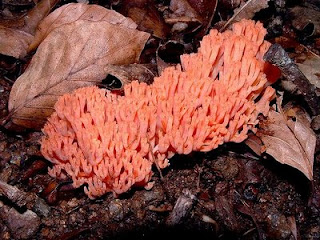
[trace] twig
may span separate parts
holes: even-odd
[[[320,102],[315,92],[315,88],[308,80],[295,63],[290,58],[284,49],[277,43],[272,45],[264,56],[264,60],[265,60],[278,67],[279,67],[286,79],[291,82],[296,86],[296,91],[293,93],[297,94],[302,95],[304,99],[307,103],[313,115],[317,115],[320,114]]]
[[[251,1],[247,1],[242,7],[240,7],[239,11],[234,14],[224,25],[220,30],[220,32],[223,32],[234,20],[239,14],[240,13],[244,10],[242,9],[245,9],[247,5],[251,3]]]
[[[20,208],[26,206],[27,208],[32,210],[38,214],[44,216],[48,216],[50,212],[50,207],[45,203],[43,199],[39,198],[36,194],[33,194],[27,193],[21,190],[14,186],[8,184],[3,181],[0,180],[0,196],[3,196],[15,204]]]

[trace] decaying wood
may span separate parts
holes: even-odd
[[[292,83],[295,87],[292,92],[299,95],[302,95],[304,99],[307,103],[313,115],[317,115],[320,114],[320,102],[315,92],[315,88],[308,80],[291,58],[288,55],[284,49],[278,44],[273,44],[268,51],[264,56],[265,60],[275,65],[281,69],[282,73],[286,79]]]

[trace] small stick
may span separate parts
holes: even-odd
[[[14,186],[10,185],[5,182],[0,180],[0,194],[1,198],[2,196],[6,198],[15,204],[20,208],[24,207],[25,205],[28,209],[32,210],[38,214],[45,217],[49,216],[50,212],[51,211],[49,206],[47,205],[43,199],[39,198],[36,194],[30,193],[25,192],[21,190]]]

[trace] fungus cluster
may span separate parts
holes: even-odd
[[[41,151],[45,158],[52,162],[53,166],[49,171],[50,175],[59,178],[72,177],[74,188],[85,184],[85,193],[92,199],[111,191],[116,195],[127,191],[133,186],[149,186],[153,165],[162,168],[169,166],[169,159],[175,154],[188,154],[193,151],[209,151],[226,142],[240,142],[246,139],[249,130],[255,131],[259,114],[266,115],[269,110],[269,104],[274,95],[274,91],[269,85],[265,74],[263,56],[270,46],[264,39],[266,31],[261,24],[250,20],[243,20],[234,24],[231,30],[220,33],[216,30],[212,30],[203,39],[197,53],[181,56],[181,65],[166,68],[159,77],[155,78],[153,84],[149,85],[135,81],[125,86],[123,96],[114,94],[107,90],[91,87],[82,88],[61,97],[55,105],[55,111],[43,128],[44,136],[42,140]]]

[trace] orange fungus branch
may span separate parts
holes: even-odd
[[[169,164],[169,159],[175,154],[188,154],[193,151],[209,151],[226,142],[240,142],[246,139],[249,130],[255,131],[259,114],[266,115],[269,110],[269,104],[274,95],[274,91],[269,85],[264,69],[263,56],[271,44],[263,40],[266,32],[261,23],[248,20],[243,20],[233,25],[233,29],[223,33],[213,30],[203,39],[197,53],[181,56],[181,65],[167,68],[151,85],[135,82],[125,86],[124,96],[119,96],[105,90],[94,87],[81,88],[72,93],[62,96],[55,105],[56,112],[49,118],[43,130],[45,135],[42,140],[41,150],[44,157],[53,163],[53,167],[49,171],[49,175],[61,178],[72,177],[74,187],[85,185],[85,193],[92,199],[109,192],[120,194],[137,185],[147,187],[152,175],[152,165],[156,163],[159,168],[166,168]]]

